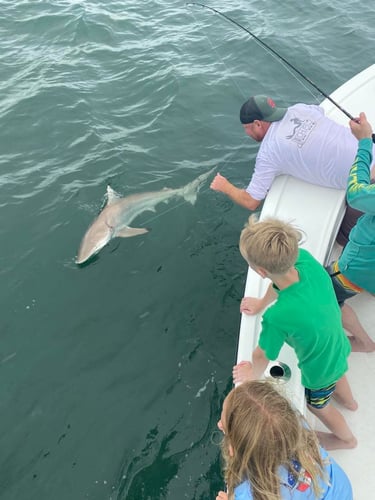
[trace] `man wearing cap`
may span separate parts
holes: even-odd
[[[237,188],[218,172],[211,184],[212,189],[224,193],[236,203],[250,210],[255,210],[266,196],[275,177],[282,174],[287,174],[314,184],[345,190],[351,166],[357,150],[357,142],[349,128],[339,124],[324,115],[324,110],[319,106],[299,103],[287,108],[277,107],[271,98],[261,95],[256,95],[247,100],[242,106],[240,112],[240,119],[246,134],[261,144],[256,158],[255,167],[250,183],[246,189]]]

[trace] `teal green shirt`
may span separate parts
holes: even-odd
[[[351,281],[360,287],[372,293],[375,293],[375,184],[370,184],[370,168],[372,161],[372,140],[368,138],[359,140],[357,154],[350,171],[347,189],[347,200],[349,205],[364,212],[350,233],[348,242],[338,262],[340,271]]]
[[[299,274],[299,281],[282,290],[276,290],[278,297],[276,302],[265,311],[262,320],[262,328],[259,340],[259,345],[265,352],[268,359],[275,360],[278,356],[283,344],[286,343],[294,349],[298,360],[298,365],[301,371],[302,383],[306,388],[313,389],[323,388],[335,382],[344,375],[348,368],[347,359],[351,349],[350,344],[342,327],[341,314],[329,275],[307,250],[300,249],[298,258],[295,266]]]

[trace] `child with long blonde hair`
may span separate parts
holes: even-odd
[[[233,389],[224,400],[221,417],[217,427],[223,432],[222,451],[225,464],[224,469],[228,492],[219,492],[215,500],[282,500],[286,499],[301,500],[352,500],[352,489],[346,474],[319,444],[315,433],[308,426],[301,415],[291,407],[290,403],[268,381],[248,381]]]

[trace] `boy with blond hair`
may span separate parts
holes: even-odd
[[[244,360],[233,368],[234,383],[257,379],[261,377],[270,360],[276,360],[284,343],[290,345],[295,351],[301,373],[302,384],[305,388],[306,401],[309,409],[331,432],[317,432],[321,443],[327,449],[352,448],[356,446],[357,442],[341,413],[330,403],[331,395],[347,409],[356,410],[357,406],[345,375],[348,368],[347,359],[351,349],[348,339],[342,327],[340,312],[330,278],[324,269],[307,250],[299,249],[298,244],[301,239],[301,233],[291,225],[276,218],[270,218],[259,222],[252,215],[240,238],[240,250],[242,255],[252,269],[263,278],[269,278],[272,282],[263,298],[245,297],[241,303],[241,312],[248,314],[256,314],[275,301],[263,314],[261,330],[258,345],[252,354],[252,363]]]

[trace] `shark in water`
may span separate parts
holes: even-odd
[[[98,253],[110,240],[116,237],[131,237],[149,232],[146,228],[136,228],[130,227],[131,222],[140,214],[146,211],[155,211],[155,206],[162,202],[167,202],[171,199],[177,197],[181,197],[192,204],[195,203],[199,190],[208,177],[216,169],[211,169],[183,187],[174,189],[165,188],[160,191],[140,193],[127,196],[123,198],[118,194],[109,186],[107,186],[107,203],[99,215],[93,222],[83,237],[76,260],[76,264],[81,264],[87,261],[91,257]]]

